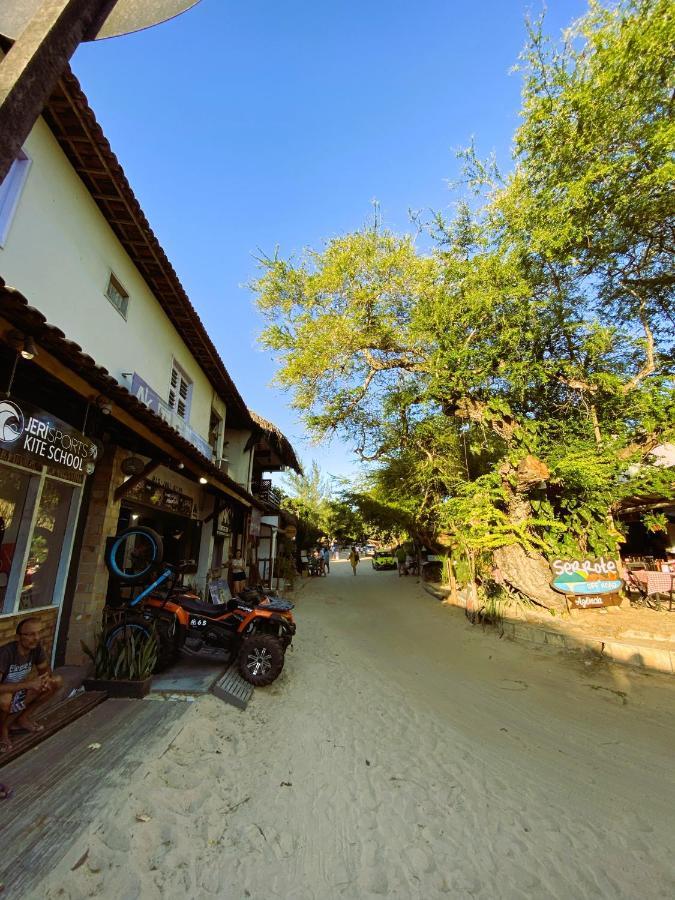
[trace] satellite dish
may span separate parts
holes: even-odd
[[[177,16],[197,4],[200,0],[117,0],[116,4],[95,39],[108,38],[142,30]],[[32,17],[42,5],[43,0],[2,0],[0,11],[0,34],[13,40],[17,39]]]

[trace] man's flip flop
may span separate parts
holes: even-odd
[[[0,784],[0,800],[6,800],[11,798],[14,793],[12,789],[1,783]]]

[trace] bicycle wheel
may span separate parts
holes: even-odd
[[[142,526],[138,526],[127,529],[111,541],[105,553],[106,566],[113,577],[128,585],[139,584],[149,579],[157,567],[161,564],[163,557],[163,542],[159,534],[152,529]]]

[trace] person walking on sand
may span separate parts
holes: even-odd
[[[354,545],[351,549],[349,556],[349,561],[352,567],[354,576],[356,575],[356,571],[360,558],[355,546]]]
[[[396,551],[396,555],[398,571],[398,576],[401,577],[408,574],[406,563],[407,554],[405,548],[400,545]]]
[[[328,575],[330,572],[330,553],[329,548],[326,546],[322,548],[322,553],[324,565],[324,574]]]

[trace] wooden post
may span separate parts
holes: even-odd
[[[2,182],[66,68],[71,57],[82,40],[96,34],[118,0],[42,0],[38,9],[0,64],[0,183]]]

